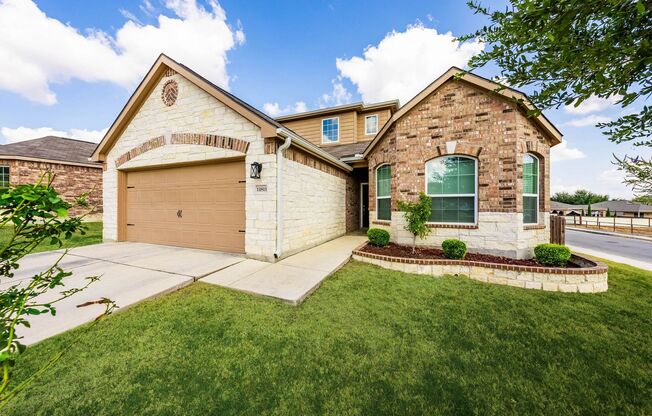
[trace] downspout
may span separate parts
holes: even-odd
[[[277,166],[276,189],[276,249],[274,253],[274,258],[280,258],[283,252],[283,211],[284,207],[283,202],[283,164],[284,158],[283,153],[291,144],[292,140],[291,136],[287,136],[284,143],[277,149],[276,156]]]

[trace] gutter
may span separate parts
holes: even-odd
[[[283,173],[284,157],[283,152],[292,144],[321,159],[336,165],[347,172],[351,172],[353,168],[329,154],[295,133],[285,128],[279,127],[276,132],[278,136],[285,139],[284,143],[277,149],[276,154],[277,169],[276,180],[276,246],[274,256],[277,259],[281,257],[283,253],[283,213],[284,209],[283,188]]]
[[[283,165],[284,157],[283,152],[292,144],[292,137],[287,136],[284,143],[277,149],[276,156],[277,166],[276,189],[276,248],[273,256],[278,259],[283,254],[283,212],[284,208],[283,199]]]
[[[351,172],[353,168],[327,152],[290,130],[283,127],[277,128],[277,134],[279,137],[286,138],[290,137],[292,140],[292,144],[317,157],[338,167],[347,172]]]

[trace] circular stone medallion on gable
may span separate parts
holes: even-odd
[[[178,83],[174,80],[169,80],[163,84],[161,94],[161,98],[164,104],[169,107],[173,105],[176,101],[178,94]]]

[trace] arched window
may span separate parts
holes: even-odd
[[[523,220],[524,224],[533,224],[538,223],[539,191],[539,161],[537,157],[529,153],[524,155],[523,160]]]
[[[379,166],[376,170],[376,214],[378,220],[391,220],[391,166],[387,164]]]
[[[477,222],[477,162],[473,158],[461,156],[445,156],[426,162],[426,194],[432,198],[432,213],[429,221],[439,223],[464,223],[473,224]]]

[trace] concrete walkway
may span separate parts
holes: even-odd
[[[288,302],[297,305],[318,288],[322,281],[346,263],[350,258],[352,250],[367,240],[366,236],[344,236],[294,255],[275,263],[269,263],[248,259],[202,278],[202,282],[214,284],[245,292],[277,298]]]
[[[31,344],[91,321],[105,310],[100,304],[77,309],[77,305],[105,297],[112,299],[119,307],[118,312],[149,298],[181,288],[204,276],[245,260],[242,256],[219,252],[137,243],[105,243],[72,249],[63,259],[60,264],[64,270],[73,272],[72,276],[65,279],[66,286],[47,293],[39,299],[45,302],[59,297],[60,292],[67,289],[84,286],[87,276],[101,275],[100,280],[92,284],[85,290],[56,304],[57,316],[43,315],[30,317],[31,328],[19,328],[25,344]],[[20,283],[53,265],[61,255],[63,251],[51,251],[27,256],[21,263],[21,268],[17,270],[14,278],[4,280],[0,286],[5,288]]]

